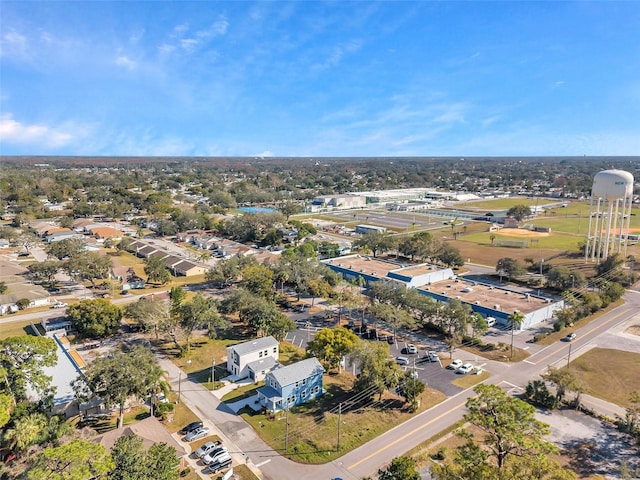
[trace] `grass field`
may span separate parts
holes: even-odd
[[[586,393],[626,408],[631,406],[630,399],[631,392],[640,390],[640,354],[618,350],[606,349],[597,347],[590,350],[572,361],[570,367],[572,372],[586,389]]]
[[[337,407],[340,402],[345,402],[353,395],[352,390],[353,378],[347,374],[324,376],[325,394],[317,399],[296,407],[289,412],[288,417],[289,428],[287,437],[285,433],[284,413],[279,413],[274,417],[245,411],[241,414],[254,428],[264,441],[281,453],[285,453],[285,438],[287,444],[286,455],[296,462],[317,464],[329,462],[408,419],[413,415],[404,409],[404,401],[388,393],[384,394],[380,402],[376,396],[373,403],[370,402],[360,409],[346,411],[341,415],[340,448],[338,452],[338,420]],[[424,410],[444,400],[445,396],[439,391],[427,388],[421,396],[419,412]]]
[[[0,340],[15,336],[32,335],[33,333],[30,326],[32,321],[20,321],[16,322],[5,323],[0,325]]]

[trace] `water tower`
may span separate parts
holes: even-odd
[[[590,259],[599,263],[607,259],[610,254],[618,253],[626,258],[626,248],[631,216],[631,208],[633,193],[634,178],[632,174],[625,171],[612,169],[599,172],[595,175],[591,194],[589,224],[586,241],[585,256],[585,263]]]

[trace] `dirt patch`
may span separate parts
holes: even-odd
[[[516,237],[536,238],[541,237],[548,237],[550,233],[546,232],[537,232],[524,229],[512,228],[504,228],[494,232],[498,235],[502,235]]]
[[[640,325],[633,325],[625,329],[625,333],[627,333],[635,335],[640,336]]]

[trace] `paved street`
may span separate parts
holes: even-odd
[[[191,381],[183,372],[181,386],[181,400],[212,427],[217,428],[237,461],[245,461],[262,472],[262,478],[276,480],[312,480],[338,477],[355,480],[376,473],[377,469],[420,443],[429,439],[463,417],[465,401],[474,393],[471,389],[452,392],[448,399],[329,464],[319,466],[301,465],[286,459],[259,439],[254,430],[199,384]],[[499,385],[510,393],[520,393],[530,379],[536,378],[550,365],[562,366],[568,362],[569,353],[572,359],[596,346],[613,347],[640,352],[640,338],[624,333],[625,327],[640,316],[640,293],[627,291],[625,304],[603,315],[589,325],[577,330],[577,339],[572,342],[560,342],[547,346],[524,343],[531,335],[524,332],[513,337],[517,344],[530,349],[531,355],[527,360],[513,365],[473,358],[459,350],[455,356],[478,365],[484,364],[491,377],[485,382]],[[426,377],[429,384],[434,385],[439,378],[448,381],[456,375],[435,363],[426,365],[416,362],[416,367],[425,368],[419,372]],[[623,409],[607,402],[583,395],[582,401],[585,405],[611,417],[625,414]],[[177,391],[180,371],[169,359],[160,357],[161,366],[167,371],[173,388]],[[302,344],[312,336],[302,329],[293,333]],[[419,337],[406,337],[423,350],[430,347],[427,341],[421,342]],[[8,317],[14,321],[24,320],[33,315],[39,319],[43,313]],[[394,354],[401,352],[404,343],[392,346]],[[306,314],[296,315],[296,321],[303,322]],[[510,337],[511,332],[498,332],[494,334]],[[57,311],[50,314],[58,315],[63,312]]]
[[[240,418],[235,416],[210,393],[199,385],[189,381],[182,384],[183,399],[196,413],[214,423],[238,452],[245,452],[250,462],[261,470],[264,478],[275,480],[312,480],[337,477],[356,480],[375,473],[382,466],[461,419],[465,412],[464,403],[473,393],[472,389],[460,391],[439,404],[334,461],[322,466],[300,465],[285,459],[259,439],[253,430]],[[625,325],[639,314],[640,294],[631,292],[627,294],[627,303],[609,312],[577,332],[579,337],[573,342],[560,342],[544,347],[530,345],[536,349],[526,361],[512,365],[499,362],[486,361],[486,369],[493,375],[485,382],[499,385],[512,394],[520,393],[529,380],[537,377],[546,370],[548,365],[562,365],[566,363],[570,348],[573,359],[599,343],[601,335],[622,330]],[[583,394],[582,402],[588,407],[610,416],[625,414],[623,408]],[[176,389],[177,368],[170,362],[162,365],[171,373],[172,383]],[[634,351],[640,351],[640,341],[636,340]],[[452,372],[436,370],[442,374],[454,376]]]

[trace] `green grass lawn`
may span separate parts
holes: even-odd
[[[222,401],[226,403],[233,403],[242,399],[251,397],[257,393],[257,389],[265,385],[264,381],[260,382],[241,386],[223,396]]]
[[[19,321],[15,322],[5,323],[0,326],[0,340],[5,339],[10,337],[26,335],[33,335],[33,332],[30,326],[32,322],[30,321]],[[38,324],[35,320],[33,323]]]
[[[462,376],[452,381],[452,385],[453,384],[461,388],[466,389],[472,387],[477,384],[489,378],[490,374],[485,369],[479,374],[470,374]]]
[[[245,411],[242,415],[271,447],[285,454],[285,439],[287,444],[286,455],[296,462],[317,464],[329,462],[408,419],[413,415],[404,409],[404,404],[402,400],[388,393],[384,394],[381,402],[376,395],[373,403],[364,408],[347,410],[341,415],[340,450],[337,450],[338,442],[338,404],[347,400],[353,395],[352,390],[353,379],[349,374],[325,375],[324,382],[326,393],[319,398],[296,407],[289,412],[288,417],[289,427],[288,438],[285,434],[285,414],[281,412],[273,416]],[[423,411],[447,398],[441,392],[427,388],[420,398],[421,404],[418,412]]]
[[[586,387],[586,393],[626,408],[631,406],[630,395],[633,391],[640,391],[640,354],[618,350],[599,348],[597,347],[574,359],[570,365],[571,372],[575,375],[580,383]]]

